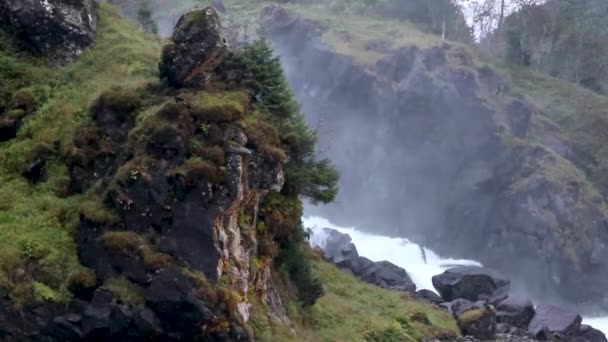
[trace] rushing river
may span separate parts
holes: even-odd
[[[310,243],[314,246],[323,247],[327,236],[322,228],[330,228],[349,235],[356,247],[359,254],[373,261],[389,261],[405,269],[415,283],[418,289],[427,289],[435,291],[431,280],[432,276],[442,273],[445,269],[459,265],[473,265],[482,266],[478,261],[443,258],[433,251],[422,247],[403,238],[394,238],[366,233],[351,227],[341,227],[333,224],[325,218],[311,216],[303,219],[305,228],[310,228],[313,232]],[[608,335],[608,316],[599,318],[585,318],[583,323],[588,324],[602,331]]]

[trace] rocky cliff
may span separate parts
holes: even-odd
[[[336,163],[342,174],[342,193],[337,202],[320,213],[349,224],[416,239],[448,255],[475,258],[512,276],[515,288],[541,298],[605,307],[605,297],[608,233],[606,203],[601,193],[602,187],[584,166],[589,157],[578,144],[570,139],[573,135],[554,120],[555,103],[550,95],[539,90],[527,97],[528,86],[517,74],[499,67],[469,47],[428,36],[421,40],[416,31],[384,31],[380,23],[370,21],[366,30],[366,19],[359,16],[351,26],[349,18],[313,19],[328,17],[310,10],[296,16],[278,7],[266,7],[262,14],[262,20],[283,60],[290,81],[310,120],[324,135],[320,145]],[[550,85],[560,90],[564,85],[556,81]]]

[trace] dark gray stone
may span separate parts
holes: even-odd
[[[444,300],[451,301],[460,298],[468,299],[472,301],[483,300],[488,300],[493,303],[506,298],[510,285],[510,281],[496,271],[485,268],[473,266],[462,266],[449,269],[439,275],[433,276],[432,281],[434,286]]]
[[[527,329],[529,323],[532,319],[535,313],[533,304],[530,300],[518,297],[509,297],[497,305],[497,319],[498,323],[504,323],[519,328]]]
[[[550,339],[555,335],[561,335],[567,337],[572,337],[578,332],[581,325],[582,319],[580,315],[574,312],[569,311],[553,305],[540,305],[536,308],[536,312],[529,325],[528,330],[530,333],[538,338]]]

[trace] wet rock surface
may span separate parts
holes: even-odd
[[[71,1],[67,0],[0,0],[0,24],[6,25],[16,33],[25,47],[34,53],[47,57],[54,64],[64,65],[73,61],[85,48],[91,44],[95,37],[98,21],[97,10],[98,2],[94,0]]]

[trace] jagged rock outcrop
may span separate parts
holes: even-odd
[[[207,7],[202,9],[194,9],[183,15],[177,23],[170,42],[164,47],[159,68],[161,78],[166,77],[170,84],[179,87],[201,85],[205,80],[205,76],[216,68],[226,58],[228,50],[227,41],[223,34],[221,23],[215,7]]]
[[[7,26],[18,35],[22,44],[34,53],[47,57],[54,64],[66,64],[74,60],[88,46],[93,42],[96,33],[98,20],[97,9],[98,4],[97,0],[70,1],[66,0],[1,0],[0,5],[0,25]]]
[[[322,122],[331,129],[331,137],[319,140],[340,171],[343,190],[337,203],[311,213],[331,218],[335,222],[402,236],[422,243],[446,255],[477,260],[512,277],[513,286],[524,289],[536,298],[605,308],[608,265],[608,214],[606,203],[582,170],[581,158],[561,129],[528,100],[517,95],[507,80],[464,49],[438,40],[432,47],[408,46],[360,51],[367,59],[338,47],[343,44],[356,51],[366,42],[355,33],[345,35],[336,48],[331,45],[341,35],[313,20],[293,15],[278,6],[270,6],[262,12],[262,23],[286,66],[289,81],[311,122]],[[365,161],[352,165],[364,155]]]

